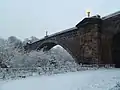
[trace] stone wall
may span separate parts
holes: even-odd
[[[84,28],[84,32],[82,34],[81,32],[80,39],[80,54],[82,62],[88,64],[96,64],[100,63],[100,56],[99,43],[100,45],[99,31],[98,33],[99,28],[97,24],[92,24],[94,25],[88,25],[88,26]]]

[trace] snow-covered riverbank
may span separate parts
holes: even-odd
[[[37,76],[29,77],[24,79],[9,81],[5,83],[4,83],[0,86],[0,90],[120,90],[120,84],[119,86],[120,80],[120,69],[116,69],[112,68],[114,69],[105,69],[91,70],[75,72],[71,72],[64,74],[60,74],[48,76]]]

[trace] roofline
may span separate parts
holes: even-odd
[[[117,12],[110,14],[106,16],[102,17],[103,20],[111,18],[115,16],[120,15],[120,11],[117,11]]]

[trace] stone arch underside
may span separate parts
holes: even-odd
[[[49,41],[46,41],[42,43],[38,46],[37,50],[39,50],[43,49],[43,51],[48,51],[54,47],[54,46],[59,45],[65,49],[72,57],[76,62],[78,62],[77,59],[77,58],[72,52],[69,47],[68,47],[64,44],[61,42],[56,41],[52,40],[47,40]]]

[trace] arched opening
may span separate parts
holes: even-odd
[[[55,50],[55,48],[58,53],[62,53],[63,55],[64,57],[64,55],[67,56],[69,56],[67,57],[73,59],[71,60],[76,59],[72,53],[69,49],[70,48],[68,48],[64,45],[62,43],[58,44],[60,43],[53,41],[49,41],[42,43],[38,48],[38,50],[42,50],[41,49],[44,51]]]
[[[69,53],[69,51],[66,50],[66,48],[62,47],[61,45],[56,45],[54,44],[54,46],[50,46],[51,47],[47,46],[47,48],[49,48],[49,49],[43,50],[47,55],[50,55],[52,59],[58,61],[60,65],[62,63],[62,65],[65,65],[65,66],[70,66],[70,65],[73,65],[74,66],[74,65],[77,65],[77,63],[75,61],[72,55]],[[47,45],[50,45],[50,44],[47,44]],[[46,44],[43,44],[46,45]],[[43,48],[45,48],[43,47]],[[51,43],[52,44],[52,43]],[[54,63],[54,62],[53,62]],[[72,67],[72,66],[71,67]]]
[[[74,60],[71,54],[61,46],[59,45],[54,46],[52,49],[51,47],[51,51],[56,52],[54,53],[58,55],[65,60],[71,60],[69,61],[73,60],[74,62]]]
[[[116,68],[120,68],[120,33],[116,34],[113,38],[113,42],[112,51],[112,57],[113,63],[114,63]]]
[[[48,51],[52,48],[58,44],[51,42],[46,42],[48,43],[44,43],[38,48],[41,49],[43,48],[43,51]]]

